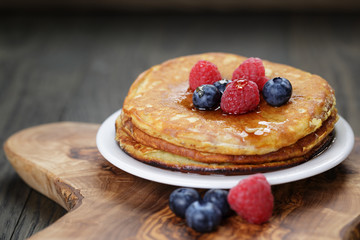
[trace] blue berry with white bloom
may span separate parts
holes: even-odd
[[[223,79],[218,81],[212,84],[216,87],[217,87],[221,94],[223,94],[227,85],[227,84],[231,82],[231,80]]]
[[[213,85],[211,84],[205,84],[196,88],[196,89],[193,94],[193,103],[196,108],[200,110],[211,110],[215,109],[220,105],[221,95],[222,95],[218,89]]]
[[[185,213],[187,208],[195,201],[197,201],[201,199],[201,197],[199,193],[194,189],[190,188],[178,188],[171,193],[169,199],[169,206],[172,211],[178,216],[182,218],[185,218]]]
[[[217,206],[222,213],[222,216],[225,217],[229,214],[230,210],[230,207],[227,200],[228,192],[227,190],[219,189],[209,189],[205,194],[202,201],[211,202]]]
[[[195,201],[187,208],[186,213],[186,221],[187,225],[195,230],[195,231],[204,233],[205,232],[210,232],[214,230],[220,224],[222,217],[221,211],[220,211],[216,205],[210,202],[200,201]]]
[[[270,105],[276,107],[283,105],[288,102],[291,97],[292,93],[292,86],[289,80],[285,78],[280,77],[276,77],[272,79],[271,79],[265,83],[262,93],[265,101]]]

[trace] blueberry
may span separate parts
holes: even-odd
[[[221,94],[223,94],[227,85],[227,84],[231,82],[231,80],[223,79],[221,80],[220,80],[214,83],[213,85],[219,90]]]
[[[221,94],[219,90],[213,85],[207,84],[197,87],[193,94],[193,102],[194,106],[200,110],[209,110],[217,108],[219,106],[221,98]]]
[[[220,223],[222,218],[221,212],[216,205],[210,202],[199,201],[195,201],[190,205],[186,211],[186,221],[188,226],[199,232],[210,232],[214,230]]]
[[[265,83],[262,93],[265,101],[272,106],[278,107],[286,103],[291,98],[292,92],[292,86],[289,80],[280,77],[276,77],[272,79],[271,79]]]
[[[221,212],[223,217],[227,216],[230,212],[230,207],[227,200],[228,192],[228,191],[221,189],[209,189],[205,194],[203,198],[203,201],[207,202],[211,202],[217,206]]]
[[[201,199],[200,195],[195,189],[189,188],[178,188],[171,193],[169,199],[169,206],[172,211],[178,216],[182,218],[185,218],[185,212],[189,205],[195,201],[199,200]]]

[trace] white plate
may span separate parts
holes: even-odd
[[[122,151],[115,140],[115,121],[122,110],[119,110],[106,119],[100,127],[97,134],[96,139],[97,146],[103,157],[117,167],[125,171],[138,177],[157,182],[167,184],[186,187],[203,188],[207,189],[216,188],[228,189],[234,186],[242,179],[249,175],[235,176],[213,175],[203,175],[188,173],[184,173],[161,169],[142,163],[131,157]],[[353,148],[354,142],[354,134],[349,124],[341,117],[335,127],[336,135],[334,143],[323,153],[317,157],[300,165],[282,170],[275,171],[264,174],[271,185],[286,183],[310,177],[326,171],[334,167],[343,161],[349,155]]]

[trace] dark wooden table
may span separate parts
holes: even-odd
[[[74,121],[100,123],[108,116],[120,108],[130,85],[139,73],[153,65],[177,56],[212,51],[230,52],[246,56],[253,56],[294,66],[326,78],[336,91],[338,111],[352,126],[356,136],[360,136],[360,97],[358,93],[360,86],[360,14],[354,13],[349,14],[281,13],[253,14],[249,13],[221,15],[195,14],[163,14],[157,15],[145,14],[139,15],[121,14],[101,15],[81,14],[10,14],[0,14],[0,142],[2,143],[12,134],[25,128],[45,123],[63,121]],[[65,214],[65,210],[58,205],[29,187],[22,181],[7,160],[2,149],[0,149],[0,239],[24,239],[44,228]]]

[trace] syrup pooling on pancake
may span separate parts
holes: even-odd
[[[124,102],[121,120],[117,127],[125,130],[128,137],[143,143],[147,143],[139,135],[135,136],[133,131],[134,129],[145,136],[148,136],[155,141],[147,144],[155,147],[162,142],[172,146],[206,154],[236,156],[260,156],[277,152],[296,143],[301,139],[316,132],[330,116],[336,122],[335,93],[325,80],[318,76],[285,65],[264,61],[265,73],[266,77],[271,78],[279,76],[286,78],[292,83],[293,93],[289,102],[280,107],[273,107],[269,105],[262,99],[254,111],[241,115],[234,115],[224,114],[221,110],[211,111],[200,111],[193,107],[188,81],[189,73],[193,65],[201,59],[210,61],[217,66],[223,78],[230,79],[233,72],[246,58],[237,55],[218,53],[208,53],[174,59],[153,67],[141,74],[132,85]],[[303,147],[311,149],[316,141],[314,140]],[[273,163],[283,161],[284,157],[272,158]],[[325,135],[329,134],[333,128],[333,124],[326,128]],[[158,164],[165,160],[158,155]]]
[[[189,111],[188,108],[179,103],[178,99],[184,96],[188,90],[187,78],[192,65],[200,59],[207,58],[217,65],[223,76],[231,76],[233,70],[244,58],[238,57],[238,61],[233,60],[237,58],[231,54],[230,60],[226,60],[228,55],[224,54],[205,54],[198,56],[193,56],[172,60],[151,69],[144,77],[140,77],[135,83],[135,89],[130,89],[130,93],[125,101],[123,111],[132,118],[133,124],[148,134],[162,139],[176,145],[208,152],[239,155],[248,154],[263,154],[271,152],[293,143],[308,134],[315,131],[327,117],[323,113],[323,108],[331,111],[333,100],[331,88],[327,85],[326,81],[317,76],[289,67],[264,61],[265,69],[274,74],[283,76],[292,81],[293,89],[293,97],[288,104],[278,108],[272,107],[261,101],[259,108],[253,112],[239,116],[224,115],[220,112]],[[259,122],[268,122],[271,131],[260,136],[253,133],[248,129],[264,128]]]

